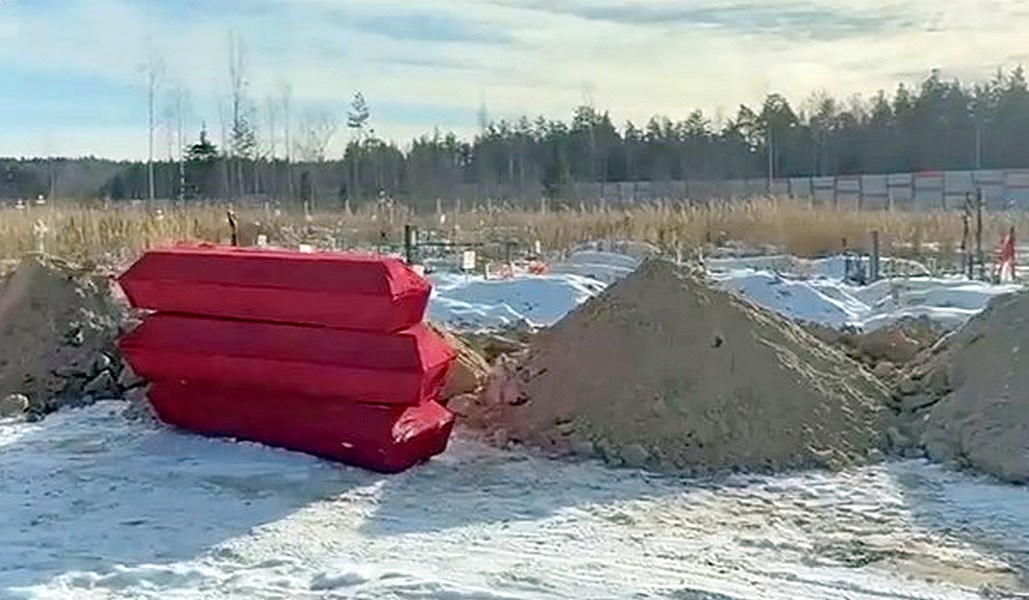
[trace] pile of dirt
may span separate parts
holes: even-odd
[[[983,312],[972,319],[961,329],[941,340],[924,359],[915,364],[897,386],[895,397],[897,409],[904,417],[905,427],[898,433],[917,452],[925,452],[933,459],[984,472],[1011,482],[1029,483],[1029,355],[1023,364],[1023,348],[1029,354],[1029,292],[995,298]]]
[[[516,354],[527,349],[531,341],[537,332],[532,329],[521,327],[510,326],[494,330],[476,331],[462,331],[457,334],[463,342],[475,352],[484,358],[487,363],[493,364],[502,356]]]
[[[490,367],[483,355],[457,336],[440,326],[430,323],[429,326],[449,344],[456,351],[457,357],[449,372],[440,399],[445,402],[462,395],[474,394],[480,391],[489,371]]]
[[[871,331],[862,331],[853,328],[835,329],[818,325],[808,324],[803,327],[823,342],[840,349],[851,358],[865,365],[881,378],[892,383],[900,374],[900,370],[917,359],[920,355],[933,347],[947,333],[940,325],[927,318],[905,318],[893,324]]]
[[[776,470],[810,467],[838,468],[879,458],[888,450],[885,433],[890,417],[887,388],[840,352],[827,346],[794,324],[729,293],[711,288],[702,279],[668,262],[653,260],[534,339],[528,351],[519,358],[499,361],[478,404],[468,411],[467,423],[491,432],[496,443],[521,442],[558,455],[595,456],[614,464],[695,473],[729,470]]]
[[[78,402],[88,397],[117,397],[125,387],[137,385],[130,373],[124,373],[113,346],[124,312],[111,296],[106,279],[94,275],[89,271],[53,257],[32,255],[22,260],[14,274],[0,287],[0,398],[27,397],[29,412],[42,415],[58,408],[65,402]]]

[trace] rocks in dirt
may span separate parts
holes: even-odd
[[[23,394],[29,399],[29,412],[43,414],[61,407],[65,402],[76,401],[89,389],[111,388],[108,378],[97,379],[104,372],[110,377],[117,368],[116,361],[108,354],[124,312],[112,297],[107,280],[90,270],[50,256],[30,255],[23,259],[15,272],[0,289],[0,396],[13,393]]]
[[[591,454],[614,464],[695,473],[725,470],[773,470],[808,467],[841,467],[881,456],[888,446],[885,433],[889,417],[887,388],[837,350],[831,349],[795,325],[726,292],[713,289],[696,276],[664,261],[649,261],[636,272],[576,310],[556,326],[537,335],[527,352],[515,360],[498,361],[474,416],[466,421],[554,454]]]
[[[128,407],[122,413],[125,418],[133,420],[144,421],[156,421],[157,418],[152,409],[147,397],[149,386],[140,386],[127,391],[124,395],[124,399],[128,403]]]
[[[117,380],[117,384],[120,389],[124,391],[129,391],[145,385],[147,381],[140,377],[127,363],[123,365]]]
[[[473,415],[478,408],[480,396],[474,393],[468,393],[455,396],[447,399],[446,406],[450,411],[459,417],[468,417]]]
[[[880,378],[889,381],[895,380],[897,374],[896,369],[904,366],[915,360],[920,354],[929,350],[942,338],[945,332],[939,325],[926,318],[906,318],[895,323],[866,333],[852,328],[838,330],[815,324],[809,324],[804,327],[823,342],[839,348],[852,358],[866,365]]]
[[[961,329],[942,340],[924,360],[912,366],[897,393],[902,413],[910,430],[918,433],[917,443],[934,459],[981,471],[1011,482],[1029,483],[1029,355],[1029,291],[1018,294],[995,298],[982,313],[974,317]]]
[[[115,398],[120,396],[120,390],[114,378],[109,371],[104,370],[86,384],[83,389],[83,393],[99,398]]]
[[[895,378],[897,375],[898,370],[896,366],[886,361],[881,361],[872,369],[872,373],[881,380],[889,380]]]
[[[509,326],[498,331],[478,332],[464,332],[460,334],[461,340],[467,344],[482,356],[488,364],[492,364],[500,357],[518,353],[526,349],[536,333],[534,329],[514,326]]]
[[[872,361],[884,361],[895,364],[905,364],[911,361],[923,348],[917,340],[907,336],[903,330],[899,328],[888,327],[855,336],[855,347],[858,352]]]
[[[94,359],[91,370],[93,374],[98,375],[104,372],[111,371],[114,367],[114,362],[108,354],[101,353]]]
[[[0,418],[8,418],[22,415],[28,411],[29,407],[29,400],[27,396],[15,393],[5,396],[0,402]]]

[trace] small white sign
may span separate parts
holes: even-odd
[[[465,250],[462,255],[462,262],[461,269],[467,271],[471,271],[475,270],[476,266],[476,252],[473,250]]]
[[[301,244],[299,247],[299,252],[302,253],[313,253],[313,248],[311,245],[305,244]]]
[[[267,247],[268,241],[267,235],[263,234],[259,234],[257,237],[257,247]]]
[[[542,253],[542,248],[540,240],[535,240],[533,246],[533,251],[535,256],[540,256]]]

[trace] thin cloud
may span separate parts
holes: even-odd
[[[481,100],[495,116],[537,115],[565,118],[589,89],[594,102],[620,120],[644,121],[656,112],[680,119],[694,108],[731,114],[740,103],[756,103],[769,91],[780,91],[797,103],[817,89],[842,97],[896,87],[899,78],[909,81],[939,66],[947,76],[987,77],[997,68],[1025,60],[1023,33],[1029,23],[1029,7],[1022,0],[869,0],[859,3],[841,0],[561,0],[225,0],[202,2],[195,0],[9,0],[0,4],[0,63],[68,82],[86,80],[119,93],[86,94],[74,104],[33,96],[51,92],[0,66],[0,87],[19,98],[33,98],[41,106],[60,105],[63,135],[55,136],[56,152],[82,152],[92,138],[96,153],[139,157],[146,148],[128,132],[145,133],[145,97],[138,65],[143,62],[147,36],[167,64],[169,76],[190,91],[196,119],[217,130],[216,100],[228,94],[227,43],[229,30],[244,37],[252,97],[262,106],[285,79],[292,84],[297,110],[317,106],[341,117],[355,91],[363,90],[371,104],[376,131],[400,142],[436,126],[467,132],[475,130],[475,115]],[[17,132],[0,138],[0,154],[30,152],[33,128],[47,130],[36,111],[16,110],[0,113],[0,129]],[[106,126],[118,135],[102,136]]]

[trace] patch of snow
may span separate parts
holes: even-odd
[[[769,270],[809,278],[819,278],[843,280],[847,274],[847,263],[857,264],[858,258],[838,255],[815,259],[808,259],[787,255],[760,256],[717,258],[709,258],[704,261],[705,267],[713,272],[746,270],[759,271]],[[927,277],[931,274],[926,267],[917,261],[890,257],[883,257],[879,263],[883,274],[892,272],[901,273],[909,277]],[[867,265],[868,259],[863,257],[861,264]]]
[[[504,326],[524,322],[537,327],[552,325],[565,316],[569,311],[604,290],[607,284],[597,280],[571,273],[513,277],[509,279],[485,279],[481,276],[439,273],[428,276],[434,285],[428,313],[430,320],[463,329],[478,329]]]
[[[771,271],[737,269],[712,273],[711,278],[720,287],[735,292],[764,307],[796,320],[837,328],[852,326],[868,331],[887,326],[907,317],[922,317],[930,319],[948,328],[957,328],[983,309],[995,297],[1017,292],[1024,288],[1018,285],[999,285],[955,279],[931,278],[882,280],[867,286],[856,286],[832,279],[791,279]]]
[[[574,274],[590,278],[610,285],[633,272],[640,265],[641,260],[628,255],[597,251],[586,250],[572,253],[563,261],[550,265],[549,269],[552,274]]]
[[[844,472],[695,480],[608,469],[593,463],[564,463],[489,448],[459,434],[447,454],[400,476],[377,475],[258,445],[205,439],[122,418],[120,404],[106,403],[57,414],[40,423],[0,423],[0,552],[0,597],[35,599],[209,598],[510,599],[566,598],[846,599],[978,599],[978,584],[948,574],[933,581],[906,569],[922,561],[980,573],[1025,572],[1029,542],[1029,492],[912,461]]]
[[[716,285],[739,294],[760,305],[792,319],[838,328],[850,326],[871,330],[890,325],[904,318],[928,318],[949,329],[959,327],[984,308],[992,298],[1022,290],[1019,284],[996,285],[951,277],[932,278],[925,275],[879,281],[867,286],[852,285],[841,280],[845,269],[843,257],[808,260],[787,256],[760,256],[756,257],[712,259],[707,262],[711,279]],[[518,271],[513,278],[485,280],[482,276],[438,273],[430,275],[434,291],[429,310],[430,318],[455,328],[482,329],[525,323],[538,327],[552,325],[577,306],[629,274],[640,264],[641,259],[624,254],[589,249],[572,252],[566,260],[550,265],[550,274],[537,276]],[[905,267],[912,273],[926,273],[924,267],[908,260]]]

